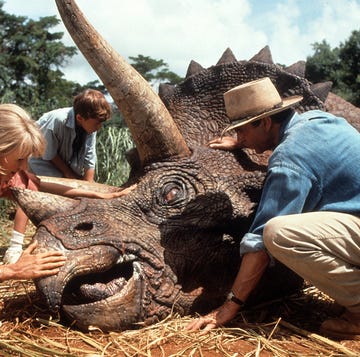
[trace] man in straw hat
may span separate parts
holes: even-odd
[[[228,322],[233,319],[257,284],[273,256],[331,297],[344,308],[344,312],[339,318],[326,320],[322,323],[321,332],[331,337],[356,339],[360,337],[360,161],[357,157],[360,150],[360,133],[343,119],[322,111],[316,110],[300,114],[296,113],[292,107],[303,99],[299,95],[282,99],[269,78],[263,78],[234,88],[224,94],[225,107],[232,124],[224,131],[235,130],[236,138],[227,136],[211,141],[208,146],[218,149],[250,148],[259,153],[272,149],[262,195],[252,226],[240,243],[242,262],[228,298],[222,306],[189,324],[187,330],[195,330],[204,327],[205,331]]]

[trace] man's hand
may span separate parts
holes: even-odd
[[[250,294],[256,286],[268,264],[270,259],[266,251],[261,250],[254,252],[250,252],[243,255],[241,265],[231,290],[238,299],[245,302]],[[227,300],[223,305],[203,317],[198,318],[187,326],[186,329],[191,331],[198,330],[204,327],[203,333],[205,333],[211,329],[227,323],[235,317],[241,306],[230,300]]]
[[[227,150],[229,151],[239,148],[237,139],[233,137],[228,136],[224,136],[224,137],[215,139],[210,141],[207,145],[212,148],[216,149]]]
[[[224,325],[232,320],[236,315],[239,309],[239,305],[231,301],[226,301],[223,305],[208,314],[197,319],[189,324],[186,328],[186,330],[191,331],[200,330],[203,326],[204,328],[202,333],[204,334],[208,331],[216,327]]]

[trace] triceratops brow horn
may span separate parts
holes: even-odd
[[[190,156],[190,151],[183,137],[167,109],[159,97],[144,78],[112,48],[87,20],[73,0],[56,0],[58,10],[67,29],[79,49],[98,75],[119,108],[130,130],[138,151],[142,165],[147,163],[174,156]]]

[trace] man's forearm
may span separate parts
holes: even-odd
[[[232,291],[237,298],[244,302],[245,302],[252,291],[254,290],[262,276],[269,263],[270,259],[266,251],[261,250],[256,252],[248,253],[243,256],[240,268],[233,285]]]
[[[91,182],[94,182],[95,170],[96,169],[90,168],[88,169],[86,169],[83,177],[83,180]]]
[[[51,161],[58,170],[60,170],[63,174],[65,178],[79,178],[67,164],[63,161],[59,155],[56,155]]]

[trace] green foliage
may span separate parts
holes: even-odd
[[[158,60],[152,58],[148,56],[144,56],[140,54],[136,57],[129,56],[129,59],[133,61],[131,64],[147,81],[153,85],[158,84],[163,82],[167,82],[171,84],[176,84],[182,81],[184,79],[168,69],[168,64],[163,61],[162,59]]]
[[[339,58],[337,49],[333,50],[331,49],[329,44],[324,40],[320,43],[313,43],[314,55],[307,58],[306,65],[306,77],[315,83],[325,80],[323,79],[334,78],[336,72],[339,68]]]
[[[97,134],[97,161],[95,175],[95,181],[115,186],[120,186],[126,182],[129,176],[130,168],[125,156],[127,151],[134,147],[131,135],[124,121],[122,116],[117,107],[113,104],[113,114],[111,119],[104,123],[103,127]]]
[[[36,21],[23,16],[18,16],[6,13],[3,9],[3,1],[0,0],[0,94],[2,103],[16,103],[26,109],[34,119],[38,119],[42,114],[55,108],[71,106],[74,96],[85,89],[92,88],[107,94],[106,88],[96,80],[83,85],[64,79],[64,75],[61,70],[78,51],[75,47],[65,46],[62,42],[63,33],[54,31],[59,22],[56,16],[43,17]],[[97,146],[97,152],[98,158],[96,170],[96,181],[118,186],[125,182],[128,177],[130,169],[125,157],[125,152],[134,146],[129,132],[117,108],[113,107],[113,119],[105,124],[103,129],[98,133]],[[169,70],[167,64],[162,60],[156,60],[147,56],[139,55],[135,57],[129,57],[134,61],[133,66],[153,85],[166,81],[174,84],[179,82],[183,79]],[[4,209],[8,206],[5,200]]]
[[[360,106],[360,31],[353,31],[349,39],[345,43],[340,45],[339,55],[341,62],[341,81],[339,84],[339,89],[349,101],[358,106]]]
[[[129,175],[130,169],[125,157],[126,152],[134,146],[129,130],[125,127],[117,125],[108,125],[99,132],[97,138],[97,152],[98,158],[96,168],[95,178],[97,182],[104,183],[115,186],[120,186],[127,181]]]
[[[63,33],[50,31],[60,22],[55,16],[44,17],[36,21],[20,16],[10,15],[3,11],[3,3],[0,3],[0,43],[1,47],[0,60],[0,93],[3,102],[14,102],[28,109],[34,117],[38,117],[40,113],[56,107],[68,105],[75,87],[75,83],[65,80],[60,69],[77,51],[75,47],[65,47],[61,41]]]
[[[82,86],[75,82],[66,80],[61,70],[77,52],[76,47],[66,46],[62,43],[63,32],[54,32],[53,29],[61,22],[54,16],[43,17],[36,21],[23,16],[19,16],[8,14],[2,9],[4,3],[0,1],[0,94],[2,102],[16,103],[28,110],[34,119],[38,119],[44,112],[61,107],[71,106],[73,97],[87,87],[104,91],[104,86],[99,85],[99,81],[94,81]]]
[[[331,49],[329,44],[325,40],[320,43],[313,44],[314,54],[307,58],[306,69],[306,77],[311,81],[315,83],[323,81],[333,81],[333,87],[332,91],[355,105],[360,107],[360,31],[353,31],[349,39],[343,43],[337,48]]]
[[[16,207],[16,206],[14,202],[7,199],[1,198],[0,199],[0,221],[4,219],[9,219],[10,213],[15,211]],[[0,226],[0,235],[4,236],[5,232],[3,231],[1,225]]]

